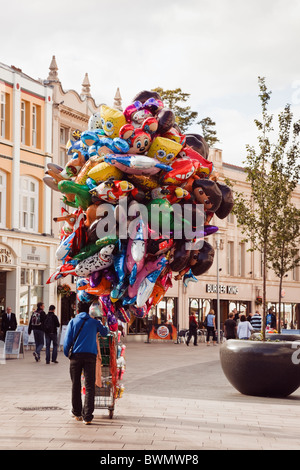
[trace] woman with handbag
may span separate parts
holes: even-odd
[[[93,417],[94,408],[96,369],[97,345],[97,332],[102,336],[107,336],[109,329],[96,319],[90,317],[89,312],[90,304],[83,302],[79,302],[78,307],[78,314],[70,321],[68,325],[64,342],[64,355],[70,359],[70,375],[72,383],[72,408],[71,413],[74,418],[79,421],[83,420],[84,424],[91,424]],[[84,372],[86,393],[85,395],[84,406],[82,406],[81,391],[81,377]]]

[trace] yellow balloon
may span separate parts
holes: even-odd
[[[182,145],[172,140],[166,138],[160,137],[156,137],[153,141],[147,153],[148,157],[156,158],[160,163],[169,164],[173,161],[181,150],[182,149]]]
[[[88,173],[88,177],[92,178],[97,183],[103,182],[112,177],[115,179],[119,180],[122,178],[123,174],[119,169],[105,162],[100,162],[102,163],[99,163],[91,169]]]

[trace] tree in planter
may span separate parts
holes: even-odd
[[[270,242],[270,251],[269,258],[270,264],[277,277],[279,278],[279,285],[278,302],[279,306],[278,313],[278,330],[281,331],[281,305],[282,293],[283,279],[289,271],[300,265],[299,247],[300,235],[300,210],[293,206],[292,206],[285,210],[283,209],[280,215],[277,215],[272,228],[273,231]]]
[[[268,259],[270,266],[274,271],[279,280],[279,299],[278,326],[280,332],[281,326],[281,296],[283,279],[287,272],[299,265],[300,261],[299,251],[300,231],[300,210],[293,205],[291,200],[293,192],[299,182],[300,172],[300,163],[299,134],[300,128],[299,123],[292,123],[293,119],[293,115],[291,112],[290,105],[286,105],[283,112],[279,114],[278,122],[279,122],[278,138],[276,143],[273,147],[272,154],[271,168],[269,174],[273,181],[273,196],[276,201],[276,217],[273,218],[271,229],[270,244],[270,249],[268,253]]]
[[[289,212],[289,221],[294,220],[295,213],[290,202],[291,195],[299,179],[299,144],[298,140],[300,127],[298,123],[292,125],[292,115],[288,104],[285,109],[279,116],[279,129],[277,142],[273,143],[270,138],[274,130],[272,126],[273,116],[268,113],[268,105],[271,93],[267,89],[264,78],[258,77],[262,112],[262,121],[254,120],[259,133],[258,138],[258,151],[254,146],[246,145],[247,155],[245,163],[246,180],[250,183],[251,191],[250,198],[245,197],[243,193],[235,193],[235,205],[233,211],[245,237],[245,241],[251,241],[250,251],[258,251],[262,253],[263,273],[263,293],[262,297],[263,313],[263,339],[265,339],[266,315],[266,285],[267,271],[278,255],[278,248],[280,244],[279,233],[283,234],[279,221],[283,221],[282,216]],[[294,258],[293,243],[293,237],[288,241],[286,236],[285,241],[285,251],[290,246],[290,253]],[[289,148],[290,136],[292,131],[292,144]],[[286,263],[286,268],[290,267]]]
[[[273,177],[277,179],[277,189],[276,194],[278,207],[276,217],[273,222],[272,226],[271,247],[269,257],[270,264],[275,273],[279,278],[280,282],[279,289],[279,330],[281,327],[281,296],[283,279],[287,272],[299,265],[300,260],[298,246],[300,238],[300,210],[295,207],[291,201],[291,196],[299,181],[300,171],[299,161],[300,155],[298,139],[299,137],[299,123],[292,124],[292,120],[293,116],[291,112],[290,105],[286,105],[285,109],[279,116],[279,128],[278,139],[272,163]]]

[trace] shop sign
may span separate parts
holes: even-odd
[[[219,293],[224,294],[238,294],[238,287],[236,286],[229,286],[231,285],[226,286],[221,284],[219,284]],[[206,292],[209,293],[217,293],[217,284],[206,284]]]
[[[27,245],[24,244],[22,247],[22,262],[41,263],[47,263],[47,249],[46,247]]]
[[[177,329],[171,324],[161,324],[161,325],[157,327],[153,326],[151,332],[150,330],[149,338],[151,341],[151,339],[172,340],[176,340],[177,338]]]
[[[5,265],[9,264],[9,265],[13,263],[13,259],[11,251],[9,249],[5,247],[0,245],[0,263],[1,265]]]

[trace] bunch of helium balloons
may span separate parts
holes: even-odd
[[[54,218],[57,222],[64,221],[61,231],[61,241],[56,253],[60,265],[46,283],[53,282],[70,274],[77,277],[77,299],[91,303],[91,308],[105,316],[111,332],[118,330],[118,322],[128,323],[132,315],[140,318],[146,316],[151,308],[159,302],[172,284],[172,277],[187,284],[208,270],[213,263],[214,249],[206,239],[219,228],[211,223],[213,215],[223,220],[231,211],[234,203],[231,189],[219,181],[212,162],[208,160],[209,147],[199,134],[183,134],[177,124],[174,112],[165,107],[158,93],[150,91],[139,92],[124,112],[104,105],[90,118],[87,130],[83,132],[75,131],[67,144],[68,162],[64,168],[50,163],[43,182],[62,194],[63,206],[61,216]]]

